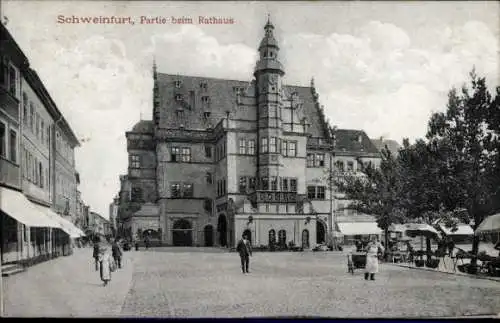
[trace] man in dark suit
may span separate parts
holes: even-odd
[[[250,242],[245,234],[242,234],[242,239],[238,242],[237,247],[237,251],[239,254],[241,262],[241,265],[243,273],[249,273],[249,257],[252,256],[252,250]]]

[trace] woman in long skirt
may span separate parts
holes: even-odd
[[[374,237],[367,246],[366,250],[367,252],[366,258],[365,275],[365,280],[372,279],[370,280],[375,280],[375,274],[378,273],[379,262],[378,255],[379,251],[383,253],[384,249],[380,243],[378,242],[376,237]]]
[[[106,286],[111,279],[111,268],[113,260],[110,248],[104,247],[100,250],[99,257],[100,277],[103,282],[103,285]]]

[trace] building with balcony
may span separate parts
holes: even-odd
[[[309,86],[291,86],[283,83],[285,69],[281,63],[278,43],[274,36],[274,27],[269,20],[264,28],[265,34],[258,49],[260,55],[251,82],[158,73],[154,65],[153,120],[141,120],[126,134],[129,159],[128,173],[121,177],[120,203],[118,215],[122,230],[127,236],[143,239],[145,234],[159,239],[165,245],[234,246],[243,233],[247,233],[254,245],[286,245],[291,242],[306,249],[327,241],[327,233],[332,230],[344,231],[349,235],[381,233],[371,216],[354,214],[345,209],[349,202],[331,188],[328,178],[358,171],[361,166],[368,163],[379,164],[380,153],[363,131],[340,129],[335,131],[328,125],[313,80]]]

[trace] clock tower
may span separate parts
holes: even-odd
[[[279,53],[279,46],[273,34],[274,27],[269,18],[264,28],[265,34],[259,46],[259,59],[256,65],[254,73],[256,84],[258,127],[258,140],[259,144],[257,177],[259,178],[259,190],[270,191],[275,191],[279,190],[279,175],[281,164],[281,140],[282,136],[281,117],[281,112],[282,104],[281,99],[282,78],[285,73],[282,64],[278,61]]]

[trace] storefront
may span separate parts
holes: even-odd
[[[60,229],[61,225],[42,212],[20,192],[2,187],[0,187],[0,203],[1,221],[0,225],[2,233],[2,253],[1,255],[2,263],[25,262],[37,262],[50,258],[51,250],[51,233],[52,229]]]

